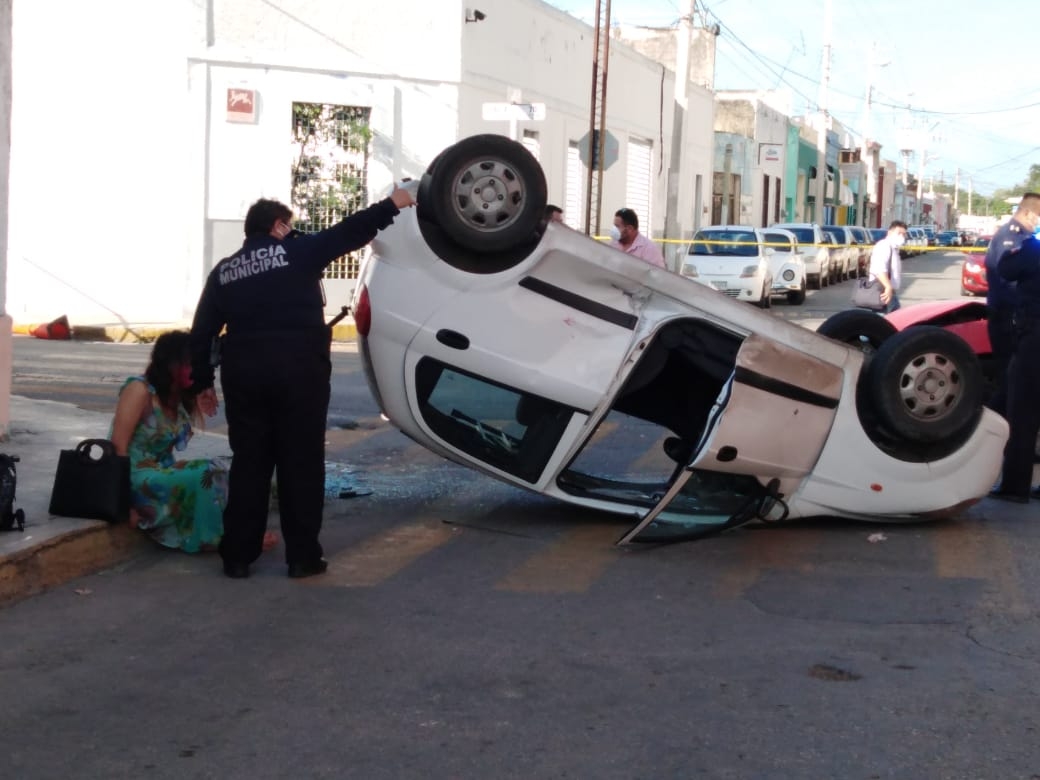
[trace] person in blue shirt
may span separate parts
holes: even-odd
[[[998,264],[1004,255],[1017,253],[1024,242],[1032,237],[1040,219],[1040,194],[1029,192],[1023,196],[1012,219],[998,229],[991,240],[985,256],[985,265],[988,288],[987,297],[987,325],[993,363],[994,387],[987,406],[1002,415],[1006,415],[1008,377],[1007,372],[1014,345],[1012,318],[1017,301],[1016,282],[1004,278],[998,270]]]
[[[310,235],[293,235],[291,208],[275,200],[260,199],[249,208],[244,223],[245,241],[238,251],[215,266],[208,277],[196,309],[190,338],[193,391],[204,414],[217,409],[211,353],[214,341],[226,326],[219,362],[232,457],[219,551],[227,577],[244,578],[261,552],[266,524],[272,475],[277,474],[279,512],[289,577],[298,578],[321,574],[328,569],[319,540],[324,500],[324,447],[331,374],[331,329],[325,324],[321,277],[326,266],[338,257],[365,246],[405,208],[415,204],[409,191],[396,186],[389,197],[351,215],[329,228]]]
[[[1025,207],[1031,210],[1020,223],[1030,234],[1017,242],[1014,251],[1005,252],[998,261],[997,268],[1000,279],[1015,284],[1015,303],[1012,315],[1013,349],[1007,372],[1007,388],[1006,415],[1009,426],[1009,437],[1005,450],[1000,486],[991,493],[994,497],[1019,503],[1028,503],[1030,496],[1040,499],[1040,488],[1031,488],[1037,437],[1040,432],[1040,345],[1040,242],[1032,233],[1040,224],[1040,196],[1033,196],[1035,205]],[[1015,220],[1023,211],[1023,205],[1019,205]]]

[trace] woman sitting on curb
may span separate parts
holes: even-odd
[[[110,436],[117,453],[130,457],[131,507],[130,524],[145,531],[161,545],[191,553],[216,549],[223,532],[223,511],[227,501],[228,467],[218,459],[174,460],[174,450],[183,451],[193,434],[193,423],[201,427],[203,420],[194,395],[188,390],[192,385],[189,352],[189,334],[183,330],[162,334],[155,342],[145,375],[128,378],[121,389]],[[264,537],[264,550],[277,544],[277,536],[269,531]]]

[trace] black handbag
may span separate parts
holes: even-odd
[[[74,450],[61,450],[48,511],[53,515],[118,522],[129,521],[130,501],[130,465],[128,457],[117,455],[112,441],[101,439],[86,439],[78,444]]]
[[[885,309],[887,305],[882,302],[881,297],[884,287],[879,280],[866,278],[862,278],[858,280],[853,292],[852,301],[854,306],[867,309],[874,311],[881,311]]]

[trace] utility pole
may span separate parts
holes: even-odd
[[[920,216],[914,221],[919,222],[923,222],[923,203],[922,205],[924,169],[928,161],[927,149],[929,148],[931,139],[930,134],[938,124],[937,121],[927,128],[921,131],[918,140],[919,152],[917,186],[917,202]],[[922,120],[922,128],[924,124],[928,120]]]
[[[859,224],[867,225],[867,205],[871,200],[870,196],[874,189],[876,180],[876,175],[870,150],[869,138],[871,130],[872,88],[873,71],[877,61],[877,42],[873,41],[868,55],[867,78],[861,151],[861,170],[866,171],[865,180],[861,180],[860,194],[861,210]]]
[[[955,175],[955,188],[954,205],[954,209],[957,210],[958,209],[959,189],[959,185],[960,171],[957,167]]]
[[[827,111],[831,61],[832,0],[825,0],[822,75],[819,96],[819,109],[817,143],[817,168],[815,221],[821,225],[826,222],[825,204],[827,184],[827,173],[826,156],[829,119]]]
[[[597,236],[600,232],[600,215],[602,199],[603,164],[606,135],[605,123],[610,35],[610,14],[611,0],[596,0],[596,20],[594,28],[593,56],[589,124],[590,162],[586,189],[585,234]]]
[[[681,175],[682,152],[685,145],[685,122],[688,106],[689,58],[692,36],[692,28],[696,4],[696,0],[689,0],[687,12],[680,20],[676,33],[676,54],[671,152],[668,171],[665,228],[664,238],[669,239],[679,239],[680,235],[678,212],[679,190]]]

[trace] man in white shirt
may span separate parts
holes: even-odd
[[[897,292],[901,285],[901,260],[899,250],[904,243],[907,232],[907,225],[904,221],[896,220],[891,223],[886,236],[874,245],[870,258],[869,275],[870,280],[879,280],[884,288],[881,295],[881,301],[885,306],[884,314],[900,308]]]
[[[614,226],[612,234],[611,246],[648,263],[662,268],[666,267],[662,251],[659,246],[639,232],[639,219],[635,212],[628,208],[622,208],[617,211],[614,217]]]

